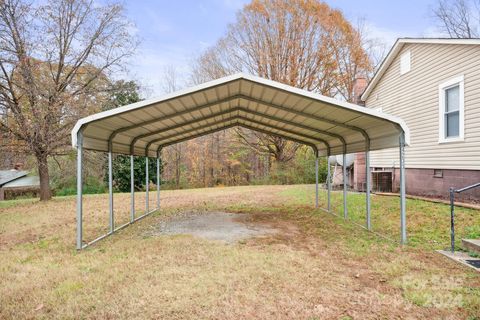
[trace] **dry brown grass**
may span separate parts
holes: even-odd
[[[312,186],[264,186],[190,190],[162,192],[162,212],[149,217],[82,252],[75,252],[75,205],[73,197],[59,198],[47,203],[32,201],[19,201],[0,208],[0,318],[139,318],[185,319],[190,318],[231,319],[245,318],[300,319],[379,318],[437,318],[462,319],[480,314],[480,282],[478,274],[461,267],[426,249],[399,246],[382,240],[332,216],[313,209],[310,205]],[[166,216],[187,210],[226,210],[251,213],[249,222],[274,225],[282,233],[229,245],[186,236],[149,236],[149,227],[158,223]],[[85,236],[88,241],[105,231],[108,223],[108,206],[105,195],[85,196]],[[129,220],[129,194],[115,194],[115,202],[118,225]],[[137,210],[144,208],[144,195],[137,194]],[[299,194],[307,195],[304,202],[294,197]],[[151,207],[156,202],[152,192]]]

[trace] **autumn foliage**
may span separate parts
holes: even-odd
[[[226,34],[213,46],[205,51],[195,62],[192,72],[192,82],[199,83],[238,72],[249,73],[307,90],[349,101],[354,101],[354,83],[357,76],[367,77],[372,71],[371,59],[365,49],[365,40],[362,30],[353,26],[343,15],[341,11],[333,9],[326,3],[314,0],[254,0],[238,13],[235,23],[230,25]],[[305,147],[283,139],[244,129],[237,129],[235,133],[229,130],[230,138],[251,152],[262,157],[269,167],[284,169],[287,163],[291,166],[297,166],[298,154],[305,154]]]

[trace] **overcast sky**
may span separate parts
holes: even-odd
[[[153,97],[163,94],[161,78],[165,66],[174,66],[182,79],[188,76],[189,67],[193,58],[208,46],[212,45],[225,33],[227,25],[235,21],[235,14],[248,1],[240,0],[180,0],[176,1],[168,0],[144,0],[138,1],[126,0],[127,15],[135,24],[137,34],[141,41],[140,47],[129,68],[130,72],[129,77],[138,81],[146,88],[144,96]],[[371,36],[383,40],[390,47],[397,37],[413,37],[432,36],[436,35],[435,21],[431,18],[431,9],[437,0],[406,0],[402,1],[368,0],[327,0],[330,6],[342,10],[348,19],[353,22],[363,19],[367,25]]]

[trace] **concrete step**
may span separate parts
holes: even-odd
[[[470,251],[480,254],[480,239],[462,239],[462,243],[464,248]]]
[[[477,271],[480,272],[480,258],[475,258],[471,257],[466,253],[457,251],[453,253],[450,251],[440,250],[436,251],[453,260]]]

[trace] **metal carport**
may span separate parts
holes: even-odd
[[[133,156],[157,157],[157,178],[159,174],[159,161],[162,148],[180,142],[236,126],[278,136],[310,146],[314,149],[316,156],[316,207],[318,207],[318,156],[344,155],[348,153],[366,152],[367,191],[366,196],[366,226],[370,231],[370,182],[369,151],[399,146],[400,158],[400,192],[401,242],[406,243],[404,146],[409,144],[410,137],[408,128],[402,119],[370,109],[303,90],[277,82],[245,74],[235,74],[155,99],[143,101],[96,114],[80,119],[72,130],[72,143],[77,150],[77,249],[82,249],[160,208],[160,185],[157,185],[157,209],[148,210],[148,182],[147,186],[145,214],[135,218],[133,180]],[[108,152],[109,166],[109,198],[110,232],[86,244],[83,243],[82,226],[82,161],[83,149]],[[130,222],[116,228],[114,218],[112,176],[112,153],[131,155],[131,213]],[[343,197],[344,216],[347,217],[347,186],[344,182]],[[331,186],[329,181],[328,186],[328,211],[330,211],[330,198]],[[346,180],[346,171],[344,167],[342,179]],[[148,157],[146,169],[148,178]]]

